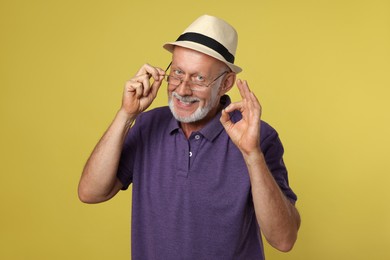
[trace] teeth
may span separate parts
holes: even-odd
[[[185,102],[181,100],[179,100],[180,102],[184,104],[189,105],[195,102]]]
[[[189,105],[199,101],[197,98],[183,97],[174,92],[173,91],[173,96],[180,102],[184,104]]]

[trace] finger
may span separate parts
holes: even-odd
[[[251,91],[252,101],[253,99],[252,103],[253,103],[255,108],[258,112],[258,116],[261,117],[262,113],[262,107],[258,99],[254,93],[252,92]]]
[[[240,91],[240,94],[242,98],[247,100],[251,100],[251,96],[250,94],[251,92],[249,88],[248,84],[246,80],[238,80],[237,83],[237,85]]]
[[[150,79],[151,75],[147,74],[142,74],[144,75],[139,75],[134,77],[131,81],[135,82],[134,83],[134,87],[137,87],[137,97],[144,95],[142,96],[147,96],[149,93],[151,88]],[[142,90],[141,93],[141,95],[139,96],[140,90]]]
[[[158,72],[159,77],[164,76],[166,74],[165,70],[164,70],[160,68],[156,67],[156,68]]]
[[[135,76],[141,76],[149,73],[151,72],[147,72],[153,70],[153,66],[149,65],[151,64],[145,63],[138,71]]]
[[[160,86],[165,75],[165,71],[163,69],[156,67],[154,67],[148,64],[145,64],[140,70],[137,74],[138,74],[136,77],[138,82],[142,82],[143,86],[143,95],[145,96],[149,95],[150,91],[154,91],[152,86],[156,86],[158,87]],[[152,84],[150,81],[152,77],[154,81]]]
[[[252,92],[250,92],[250,96],[251,100],[256,108],[260,108],[261,110],[261,105],[258,99],[254,93]]]
[[[159,80],[160,76],[161,76],[165,75],[165,71],[163,69],[156,67],[152,66],[149,64],[144,64],[141,68],[137,73],[136,76],[140,76],[147,75],[150,79],[152,76],[154,80]]]
[[[240,80],[237,85],[239,87],[241,96],[247,103],[248,108],[253,109],[261,109],[260,103],[257,98],[255,94],[251,91],[246,80],[242,81]]]
[[[165,76],[165,71],[162,70],[158,72],[160,73],[157,78],[156,80],[155,78],[152,84],[150,84],[150,81],[148,82],[149,86],[148,88],[144,90],[144,95],[149,95],[149,93],[152,93],[155,97],[157,94],[157,92],[162,84],[163,80]]]
[[[142,91],[143,96],[147,96],[149,94],[151,87],[150,81],[148,76],[144,77],[143,77],[140,82],[143,86],[142,85],[143,93]]]
[[[223,124],[229,121],[230,119],[230,117],[228,113],[225,109],[223,109],[221,114],[220,121],[222,124]]]
[[[233,123],[230,118],[229,113],[224,109],[221,114],[220,121],[223,126],[226,130],[230,129],[232,127]]]
[[[131,86],[133,93],[134,91],[137,98],[138,98],[142,97],[143,89],[143,84],[139,82],[134,82]]]
[[[237,87],[238,87],[241,98],[244,99],[246,98],[245,93],[245,86],[243,81],[239,79],[237,81]]]
[[[244,104],[241,100],[240,102],[237,102],[229,104],[224,110],[229,113],[234,111],[235,110],[243,111],[242,110],[244,106]]]
[[[159,89],[160,89],[161,84],[162,86],[162,81],[164,77],[165,76],[160,76],[159,80],[153,82],[152,86],[151,87],[151,95],[152,93],[153,97],[156,97]]]

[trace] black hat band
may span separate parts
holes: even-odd
[[[234,64],[235,57],[229,52],[227,48],[226,48],[221,44],[217,41],[209,37],[202,34],[190,32],[189,33],[185,33],[179,36],[179,38],[175,41],[190,41],[198,43],[208,47],[212,49],[224,57],[226,61],[230,62],[230,63]]]

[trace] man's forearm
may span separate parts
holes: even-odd
[[[115,195],[120,188],[116,176],[117,171],[124,140],[129,129],[134,120],[123,113],[119,111],[114,120],[94,149],[85,166],[80,180],[78,192],[81,201],[88,203],[95,203],[105,201]]]
[[[244,156],[248,169],[250,177],[253,201],[257,220],[264,235],[270,244],[281,251],[290,251],[296,240],[300,222],[299,213],[291,202],[284,195],[267,167],[263,154],[260,152],[255,152],[250,155],[246,155]]]

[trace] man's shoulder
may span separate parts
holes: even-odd
[[[273,139],[278,139],[279,137],[279,135],[277,131],[272,125],[265,121],[261,120],[261,122],[260,127],[261,125],[260,132],[261,138],[263,141]]]
[[[268,133],[276,133],[276,131],[274,127],[270,124],[267,122],[263,120],[261,120],[261,129]]]
[[[164,106],[162,107],[158,107],[144,112],[139,115],[137,119],[138,123],[156,126],[163,126],[164,124],[168,125],[171,121],[173,116],[168,106]]]

